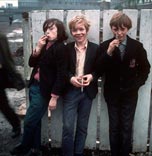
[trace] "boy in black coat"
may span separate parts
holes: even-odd
[[[99,62],[98,69],[101,73],[105,72],[104,95],[108,107],[109,121],[110,144],[112,156],[129,156],[129,152],[131,148],[131,138],[133,121],[137,103],[138,95],[138,91],[140,87],[144,84],[147,78],[150,71],[150,65],[148,61],[146,52],[141,43],[129,37],[127,33],[132,26],[132,23],[129,17],[125,14],[121,12],[117,12],[119,13],[114,14],[110,22],[110,26],[113,33],[114,37],[100,44],[101,57]]]
[[[83,156],[83,152],[87,135],[87,131],[89,118],[92,105],[92,102],[96,95],[98,90],[97,84],[98,76],[95,72],[95,66],[99,53],[98,49],[99,47],[98,45],[92,42],[88,41],[87,37],[89,30],[90,26],[89,22],[84,15],[77,15],[70,20],[69,24],[69,28],[72,36],[75,41],[70,43],[66,45],[66,50],[68,57],[68,65],[67,70],[68,70],[67,74],[68,80],[67,90],[63,98],[63,125],[62,144],[63,156]],[[74,126],[76,120],[76,130],[74,133]]]

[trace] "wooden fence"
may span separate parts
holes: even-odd
[[[67,25],[69,20],[75,15],[82,13],[91,21],[91,28],[89,34],[89,40],[93,42],[98,43],[112,37],[112,34],[109,26],[109,22],[112,16],[118,10],[106,10],[102,11],[98,10],[44,10],[40,11],[33,11],[29,13],[29,20],[23,20],[23,29],[25,65],[25,78],[29,80],[30,71],[31,71],[27,64],[29,56],[33,48],[31,47],[35,47],[39,37],[43,34],[42,27],[43,22],[48,18],[57,18],[63,21]],[[152,151],[152,140],[151,115],[150,111],[151,91],[151,87],[152,77],[151,73],[150,73],[145,85],[140,88],[139,92],[139,96],[137,108],[135,116],[134,124],[133,129],[133,152],[145,152],[147,149],[147,143],[151,143],[150,144],[149,150]],[[86,142],[86,148],[93,149],[97,148],[97,143],[100,150],[110,150],[109,144],[108,129],[108,120],[107,107],[103,97],[103,92],[102,81],[100,81],[101,87],[99,87],[99,92],[96,98],[94,99],[89,122],[88,132],[88,136]],[[128,9],[123,11],[132,19],[133,26],[129,33],[130,36],[141,41],[147,51],[148,58],[152,66],[152,9],[140,10],[142,11]],[[42,141],[44,143],[48,141],[48,132],[52,140],[52,146],[57,147],[61,147],[62,123],[62,99],[60,99],[56,110],[52,112],[51,117],[51,125],[48,126],[47,113],[43,120],[43,126],[42,131],[43,137]]]

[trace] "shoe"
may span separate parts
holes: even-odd
[[[16,128],[13,128],[12,133],[13,131],[12,138],[16,138],[16,137],[20,136],[21,132],[21,127],[20,126]]]
[[[11,155],[16,155],[23,154],[27,154],[28,153],[28,149],[27,151],[25,147],[24,148],[22,144],[19,144],[14,147],[16,148],[14,148],[10,151]]]

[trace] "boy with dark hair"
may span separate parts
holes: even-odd
[[[103,71],[105,73],[104,94],[105,99],[107,103],[108,108],[109,120],[109,126],[110,142],[111,152],[112,156],[129,156],[130,148],[131,150],[131,145],[132,127],[136,108],[138,96],[138,91],[140,86],[144,85],[150,71],[150,65],[147,59],[146,51],[141,43],[129,37],[127,34],[132,25],[131,19],[125,14],[121,12],[117,12],[119,13],[114,14],[110,22],[110,26],[114,37],[100,44],[101,57],[99,63],[98,68],[98,69],[102,75]],[[101,69],[99,67],[104,67]]]

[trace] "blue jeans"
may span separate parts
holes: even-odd
[[[37,83],[30,85],[29,94],[29,98],[30,104],[25,117],[24,120],[24,130],[22,139],[21,144],[28,150],[30,150],[32,148],[39,149],[41,145],[41,120],[46,111],[48,107],[48,100],[47,100],[41,95],[40,88],[38,83]]]
[[[62,143],[62,147],[63,155],[66,156],[72,156],[75,154],[79,155],[83,155],[84,145],[85,147],[85,141],[87,136],[87,132],[89,117],[91,109],[92,104],[92,100],[89,98],[85,92],[81,92],[81,89],[73,87],[63,98],[63,126]],[[74,130],[76,117],[77,117],[76,125],[75,138],[74,135]]]

